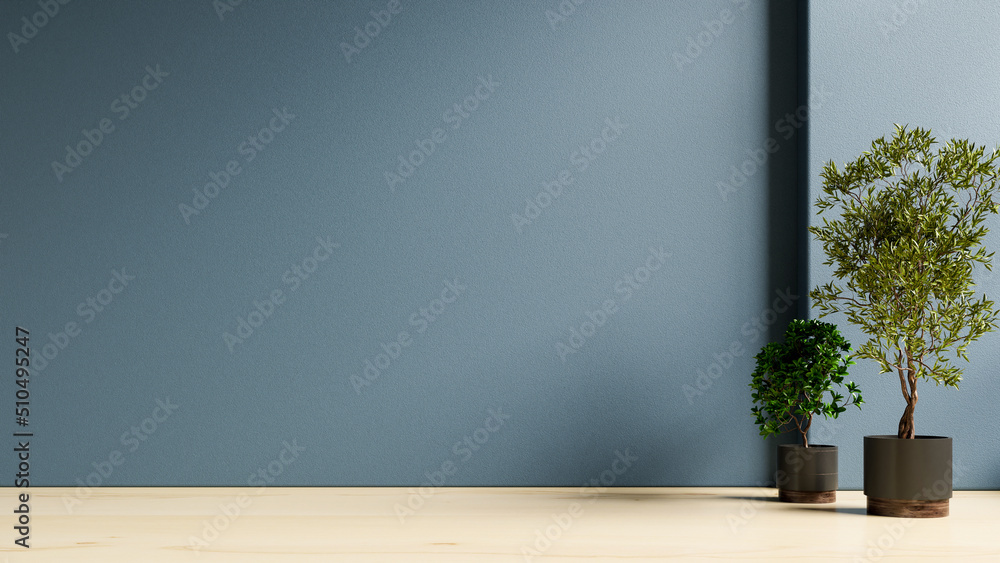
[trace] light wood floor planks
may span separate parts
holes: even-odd
[[[874,562],[911,561],[1000,561],[1000,491],[956,491],[948,519],[904,520],[866,516],[862,492],[840,491],[835,505],[793,505],[777,502],[775,489],[739,488],[612,488],[601,492],[571,488],[439,488],[422,490],[394,488],[273,488],[102,488],[75,503],[75,489],[31,488],[30,549],[15,548],[15,494],[24,491],[4,487],[0,507],[6,516],[0,558],[11,562],[147,563],[195,561],[208,563],[337,562],[551,562],[751,561],[755,562],[828,561]]]

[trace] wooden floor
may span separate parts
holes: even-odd
[[[557,562],[736,561],[776,562],[813,561],[1000,561],[1000,492],[957,491],[951,502],[951,516],[943,519],[907,520],[867,516],[862,492],[840,491],[836,505],[793,505],[777,502],[775,489],[733,488],[611,488],[602,492],[572,488],[440,488],[430,489],[366,488],[95,488],[89,498],[75,497],[75,489],[32,488],[30,495],[30,550],[14,546],[15,489],[3,488],[1,501],[4,544],[0,556],[10,562],[112,562],[145,563],[189,561],[236,563],[309,562],[488,562],[549,561]]]

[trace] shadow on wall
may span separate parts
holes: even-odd
[[[799,297],[796,307],[792,307],[770,326],[767,342],[782,339],[788,321],[794,318],[806,318],[808,282],[804,270],[808,262],[805,258],[808,204],[807,185],[798,159],[807,140],[808,93],[802,90],[808,84],[804,46],[805,34],[800,32],[805,26],[806,3],[792,0],[771,0],[768,7],[768,130],[764,132],[763,152],[768,160],[768,203],[767,207],[768,243],[768,288],[795,288]],[[765,441],[763,465],[766,470],[766,486],[773,486],[777,463],[777,445],[784,443],[795,443],[795,436],[787,434]],[[749,411],[750,392],[747,388],[747,402]],[[750,356],[755,355],[758,350],[750,350]],[[770,299],[773,293],[764,297]]]
[[[768,11],[768,130],[763,133],[764,142],[761,148],[755,150],[755,157],[766,160],[769,187],[767,211],[768,239],[768,288],[797,288],[800,295],[807,285],[800,261],[800,248],[808,247],[802,238],[807,222],[803,215],[809,208],[800,204],[807,198],[804,179],[799,181],[798,158],[800,146],[807,138],[808,107],[802,102],[809,99],[799,90],[805,81],[798,78],[806,73],[804,62],[799,60],[800,44],[799,29],[801,21],[799,10],[804,10],[803,3],[787,0],[770,0]],[[785,319],[770,326],[769,342],[781,338],[792,314]],[[799,299],[797,315],[802,319],[805,313],[806,299]],[[763,296],[766,300],[772,298],[769,294]]]
[[[806,21],[805,6],[793,0],[770,0],[768,7],[768,106],[766,128],[759,137],[760,143],[746,149],[743,175],[767,174],[767,246],[768,258],[765,303],[775,299],[775,290],[791,288],[791,293],[804,297],[808,282],[802,267],[806,265],[808,194],[798,156],[804,154],[809,113],[804,43],[805,37],[799,31]],[[592,405],[592,413],[564,413],[561,417],[586,420],[588,425],[577,428],[579,434],[559,451],[565,459],[553,460],[553,469],[569,470],[573,475],[586,475],[593,495],[602,489],[642,482],[654,486],[680,486],[697,482],[698,476],[709,470],[710,459],[696,460],[687,457],[682,465],[676,461],[688,452],[697,451],[696,443],[704,438],[696,431],[663,431],[662,398],[624,396],[619,381],[638,366],[630,366],[626,357],[619,365],[603,365],[580,374],[579,386],[574,392],[586,395],[579,404]],[[746,462],[755,478],[752,484],[763,487],[774,487],[778,443],[796,443],[797,436],[786,434],[766,441],[759,437],[759,458]],[[806,318],[807,299],[800,299],[770,325],[761,343],[781,339],[787,324],[793,318]],[[746,396],[745,424],[751,425],[749,386],[750,374],[734,374],[733,384]],[[636,420],[650,421],[641,428],[616,426],[615,409],[629,409]],[[665,380],[676,381],[684,375],[663,373]],[[639,458],[626,468],[624,459],[634,457]],[[750,349],[750,367],[758,349]],[[538,408],[559,409],[559,405],[547,404]],[[641,500],[634,495],[625,494],[621,498]],[[616,498],[601,490],[601,498]]]

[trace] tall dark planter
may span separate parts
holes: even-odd
[[[807,447],[795,444],[783,444],[778,446],[778,462],[776,480],[779,491],[779,499],[784,502],[803,503],[831,503],[836,501],[836,492],[838,485],[838,451],[836,446],[826,445],[815,445]]]
[[[952,439],[948,437],[932,436],[917,436],[912,439],[900,439],[893,435],[864,436],[864,492],[867,497],[867,514],[896,517],[932,518],[949,516],[949,500],[952,496]]]

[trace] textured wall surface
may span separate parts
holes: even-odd
[[[538,2],[402,1],[212,3],[208,1],[68,3],[49,16],[36,0],[0,3],[0,27],[8,37],[0,58],[0,232],[0,264],[5,277],[0,326],[13,359],[15,325],[31,330],[32,485],[182,485],[412,485],[443,480],[448,485],[580,485],[603,475],[617,485],[755,485],[772,473],[774,449],[753,427],[747,385],[756,351],[798,306],[795,229],[796,81],[794,10],[751,1]],[[14,382],[8,378],[2,400],[13,404]]]
[[[811,2],[809,13],[809,79],[812,88],[824,87],[831,91],[824,109],[814,112],[809,127],[809,186],[811,199],[818,197],[822,185],[818,172],[830,159],[840,164],[858,157],[878,136],[892,136],[894,123],[930,128],[940,140],[965,137],[991,150],[1000,143],[1000,48],[994,38],[1000,22],[1000,5],[986,1],[940,2],[919,1],[875,3],[861,1]],[[1000,355],[1000,333],[991,333],[969,347],[969,362],[959,389],[938,387],[929,382],[921,383],[915,417],[917,434],[951,436],[954,440],[954,487],[970,489],[1000,489],[1000,422],[995,415],[999,394],[995,383]],[[866,402],[863,413],[848,412],[813,435],[840,446],[840,481],[842,489],[863,487],[863,435],[894,434],[905,405],[895,374],[878,374],[876,363],[866,360],[852,368],[852,378],[861,385]],[[809,277],[813,287],[830,279],[831,270],[822,264],[825,259],[821,245],[812,241],[810,248]],[[976,275],[977,290],[996,300],[1000,291],[1000,275],[982,270]],[[843,317],[831,315],[825,319],[838,323],[852,344],[861,345],[866,338]],[[1000,222],[993,216],[988,225],[992,230],[985,243],[993,250],[1000,249]]]

